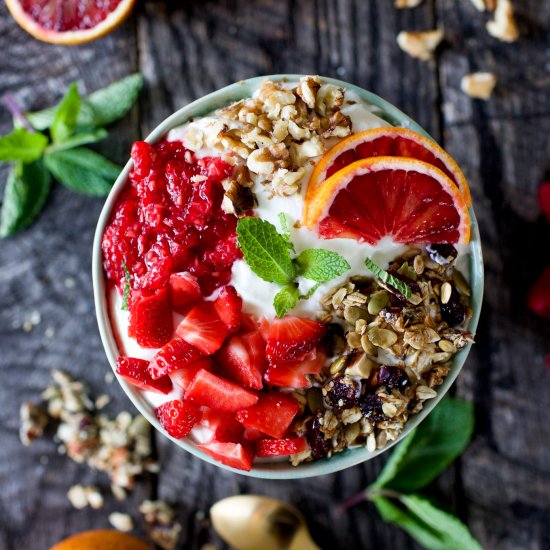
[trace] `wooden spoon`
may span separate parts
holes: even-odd
[[[321,550],[313,541],[304,518],[300,512],[294,507],[276,499],[255,495],[239,495],[220,500],[210,508],[210,515],[214,528],[224,541],[236,550]]]

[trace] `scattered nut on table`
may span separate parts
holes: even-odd
[[[426,61],[432,58],[434,52],[441,42],[444,36],[442,30],[437,29],[435,30],[415,32],[409,31],[403,31],[398,34],[397,39],[398,46],[411,57]]]
[[[394,5],[397,9],[404,9],[413,8],[418,6],[424,1],[422,0],[395,0]]]
[[[461,90],[469,96],[473,98],[487,100],[491,97],[492,93],[497,81],[496,77],[493,73],[485,72],[476,72],[464,76],[461,81]]]
[[[508,0],[497,0],[496,6],[493,19],[487,22],[486,27],[489,34],[501,41],[510,43],[516,41],[519,37],[519,31],[514,16],[512,3]]]

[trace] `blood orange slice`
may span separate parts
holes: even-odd
[[[57,44],[72,45],[91,41],[104,35],[114,29],[127,17],[134,5],[135,0],[5,0],[11,13],[19,25],[36,38],[43,41]]]
[[[457,186],[461,191],[468,206],[471,204],[470,191],[466,180],[462,172],[454,160],[441,147],[431,140],[418,133],[408,129],[393,127],[382,127],[354,134],[343,140],[329,150],[316,165],[309,179],[306,198],[312,196],[323,182],[339,170],[356,161],[366,158],[384,156],[391,156],[413,158],[432,164],[444,172]]]
[[[322,184],[306,203],[310,213],[308,227],[317,230],[322,238],[352,238],[374,244],[384,237],[389,236],[397,243],[465,243],[469,242],[470,220],[467,205],[462,194],[448,176],[433,165],[415,159],[396,157],[375,157],[357,161],[335,173]]]

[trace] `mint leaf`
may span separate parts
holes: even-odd
[[[121,310],[128,311],[128,307],[131,289],[131,276],[130,272],[127,267],[125,261],[122,261],[122,265],[124,272],[125,276],[125,280],[123,294],[123,301],[121,306]]]
[[[47,148],[47,152],[50,153],[63,150],[70,149],[84,145],[98,142],[104,139],[108,136],[108,132],[104,129],[100,128],[90,132],[84,132],[75,134],[61,143],[51,145]]]
[[[4,193],[1,213],[0,230],[0,237],[5,237],[21,230],[30,224],[40,212],[48,195],[50,188],[50,175],[44,167],[43,162],[40,160],[32,163],[19,163],[12,168],[8,176]]]
[[[250,267],[259,277],[268,282],[272,282],[282,285],[286,285],[295,279],[295,270],[285,238],[277,232],[276,228],[269,222],[253,217],[247,217],[240,220],[237,225],[238,245],[243,252],[244,258]]]
[[[474,420],[473,408],[472,404],[457,398],[445,397],[436,407],[424,421],[402,442],[396,447],[379,476],[371,488],[386,488],[398,491],[409,492],[420,489],[425,486],[438,476],[442,471],[462,453],[469,441],[473,432]]]
[[[385,283],[391,286],[400,292],[406,299],[410,299],[412,295],[412,291],[408,285],[387,272],[375,264],[370,258],[366,258],[365,263],[368,269],[371,271],[380,279]]]
[[[335,252],[322,249],[308,249],[301,252],[296,260],[299,268],[299,273],[304,277],[319,282],[325,282],[333,279],[341,275],[350,269],[350,265],[342,256]]]
[[[0,161],[14,161],[31,162],[39,159],[48,143],[48,138],[39,132],[31,133],[23,128],[19,128],[12,131],[10,134],[0,137]]]
[[[92,196],[104,196],[108,194],[114,182],[121,171],[121,167],[113,163],[99,154],[87,148],[77,148],[45,154],[46,166],[60,183],[75,191]]]
[[[382,496],[374,496],[372,500],[381,516],[386,521],[402,528],[427,550],[483,550],[465,525],[454,516],[443,511],[435,506],[426,499],[416,495],[399,495],[399,501],[404,507],[403,509]]]
[[[286,313],[295,307],[299,299],[299,292],[297,287],[293,284],[289,284],[281,289],[275,296],[273,303],[276,313],[279,318],[283,317]]]
[[[137,73],[128,76],[106,87],[93,92],[82,100],[80,111],[77,118],[77,126],[81,128],[94,128],[106,126],[122,118],[130,109],[135,102],[142,88],[143,78],[141,74]],[[55,107],[35,112],[27,113],[26,117],[36,130],[45,130],[52,126],[55,114]]]
[[[286,214],[281,212],[278,215],[279,222],[281,227],[282,235],[285,239],[288,247],[292,252],[296,252],[294,246],[290,239],[290,228],[288,225]]]
[[[310,288],[305,295],[300,295],[300,299],[309,299],[315,292],[320,286],[321,284],[322,283],[318,282]]]
[[[80,98],[76,83],[74,81],[70,86],[65,96],[57,107],[54,118],[52,123],[50,132],[54,143],[59,143],[64,141],[72,135],[76,126],[77,118],[80,108]]]

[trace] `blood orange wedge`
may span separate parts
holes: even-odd
[[[416,243],[465,243],[469,242],[470,222],[467,204],[461,192],[445,174],[433,165],[415,159],[396,157],[374,157],[357,161],[338,171],[325,181],[309,199],[305,206],[310,208],[309,227],[317,230],[320,236],[328,239],[337,237],[350,238],[375,244],[385,236],[391,237],[395,242],[411,244]]]
[[[117,27],[127,16],[135,4],[135,0],[5,0],[12,15],[21,27],[36,38],[43,41],[58,44],[71,45],[85,43],[100,37]]]
[[[309,179],[306,198],[312,196],[323,182],[339,170],[356,161],[366,158],[384,156],[394,156],[418,159],[433,165],[443,171],[458,187],[462,191],[467,205],[471,204],[470,191],[466,180],[462,172],[456,163],[441,147],[431,140],[418,133],[408,129],[393,127],[382,127],[354,134],[343,140],[329,150],[316,165]]]

